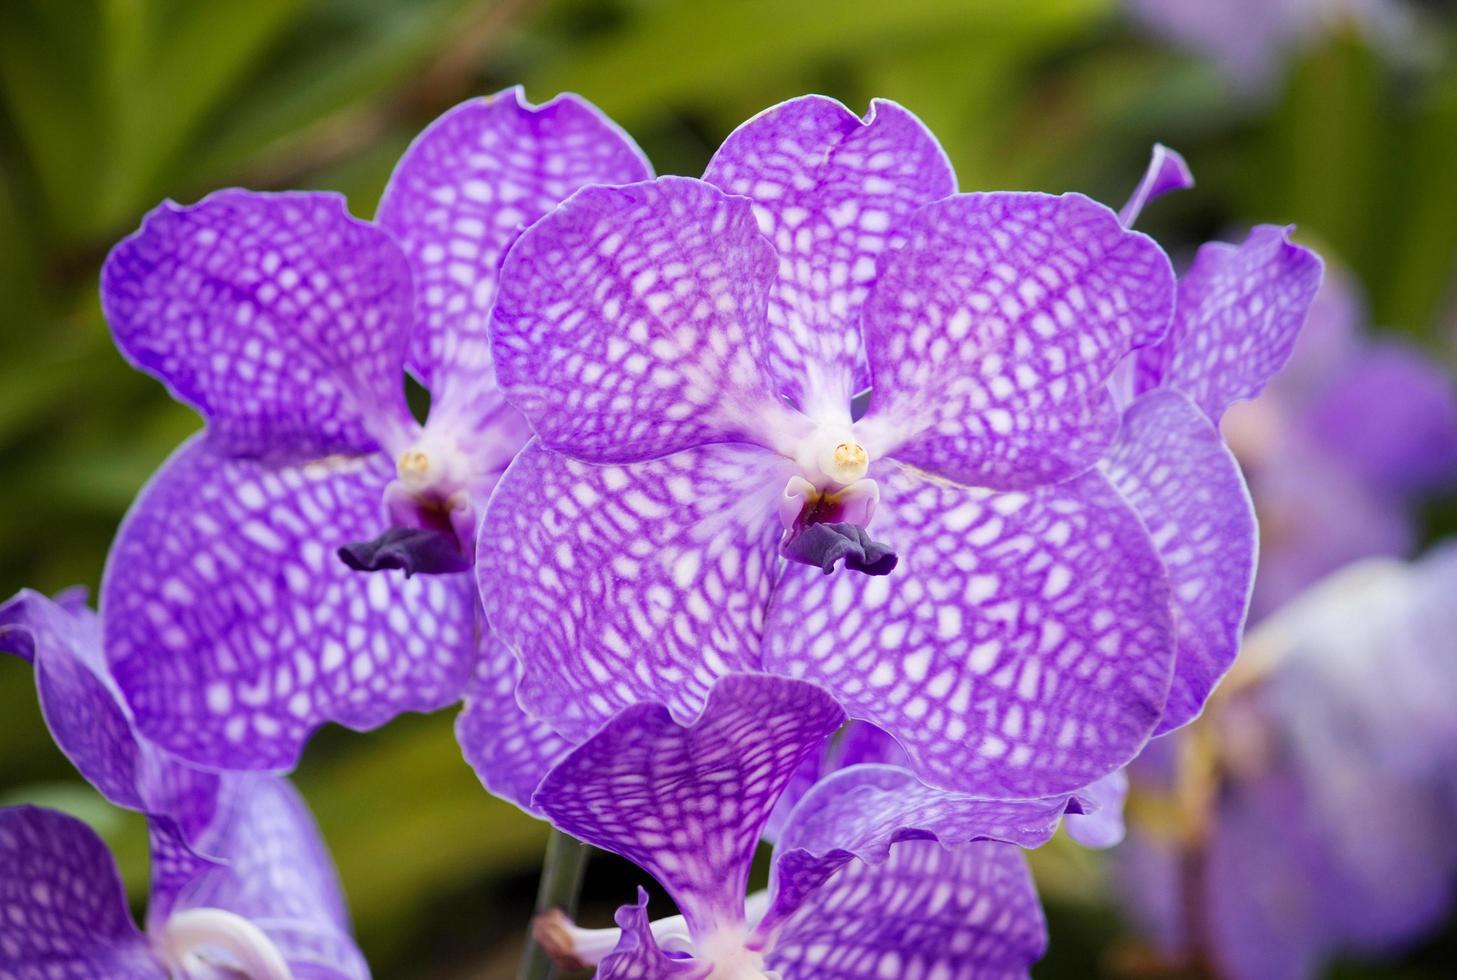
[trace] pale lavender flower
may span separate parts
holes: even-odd
[[[1218,704],[1204,726],[1179,735],[1187,771],[1135,766],[1139,793],[1153,797],[1191,786],[1209,805],[1196,832],[1135,821],[1121,860],[1122,880],[1140,924],[1171,958],[1197,953],[1223,976],[1297,980],[1318,975],[1324,962],[1338,953],[1386,954],[1424,935],[1451,910],[1457,854],[1449,829],[1457,811],[1452,773],[1457,770],[1457,728],[1449,708],[1457,691],[1457,614],[1451,599],[1457,586],[1457,553],[1450,546],[1414,565],[1379,559],[1353,565],[1323,582],[1252,630],[1247,643],[1248,680]]]
[[[55,602],[25,591],[0,607],[0,649],[33,662],[43,713],[57,743],[87,780],[112,802],[147,815],[152,855],[152,883],[145,935],[133,923],[115,864],[101,839],[80,820],[30,805],[0,809],[0,906],[6,917],[0,936],[0,972],[21,977],[60,975],[109,980],[199,975],[199,971],[235,969],[262,980],[368,978],[368,969],[350,934],[347,912],[332,864],[305,805],[287,781],[273,775],[201,772],[140,737],[101,659],[96,618],[82,605]]]
[[[627,707],[548,771],[534,795],[535,806],[565,832],[636,861],[668,890],[682,915],[649,923],[645,893],[617,913],[618,930],[584,930],[550,917],[537,931],[559,961],[598,965],[598,978],[750,977],[1005,976],[1022,976],[1046,946],[1045,924],[1027,868],[1013,845],[1036,846],[1053,834],[1063,813],[1083,810],[1085,803],[1068,795],[1033,801],[989,802],[928,787],[902,767],[857,763],[818,782],[797,801],[778,835],[768,892],[746,896],[750,862],[771,811],[800,768],[844,721],[844,713],[826,693],[809,683],[766,675],[729,675],[713,686],[700,718],[680,725],[660,703]]]
[[[1247,474],[1261,526],[1262,550],[1252,609],[1255,619],[1271,613],[1315,581],[1351,561],[1364,557],[1409,555],[1416,546],[1415,506],[1422,498],[1457,485],[1457,389],[1449,373],[1412,344],[1393,337],[1370,338],[1364,329],[1365,312],[1351,281],[1338,274],[1325,282],[1290,364],[1259,400],[1233,408],[1223,427]]]
[[[637,148],[593,107],[569,95],[533,108],[517,90],[465,103],[431,124],[396,167],[373,225],[353,218],[337,194],[223,191],[187,208],[165,203],[110,255],[103,273],[103,305],[122,353],[203,414],[208,428],[181,448],[144,489],[118,533],[101,590],[105,651],[141,730],[168,749],[204,764],[234,768],[291,767],[309,733],[326,720],[368,729],[406,710],[432,710],[457,700],[486,648],[469,568],[476,524],[487,493],[527,435],[526,423],[501,398],[492,381],[486,327],[501,255],[521,229],[583,184],[645,179],[651,172]],[[406,369],[427,386],[433,399],[423,427],[412,418],[403,395]],[[355,566],[442,574],[356,573],[336,553]],[[498,655],[484,673],[514,672],[510,660]]]
[[[1082,787],[1127,761],[1159,722],[1170,677],[1173,630],[1166,579],[1139,518],[1096,466],[1116,438],[1120,417],[1104,382],[1129,349],[1159,340],[1172,314],[1173,277],[1162,251],[1103,206],[1078,195],[960,194],[937,141],[903,108],[879,101],[863,121],[828,99],[807,97],[772,108],[739,128],[713,158],[704,181],[676,178],[580,192],[524,234],[507,255],[491,330],[501,386],[539,435],[505,474],[490,503],[476,563],[490,625],[523,660],[522,703],[575,741],[636,700],[663,701],[678,719],[695,716],[716,676],[746,669],[788,674],[825,684],[855,717],[872,721],[899,739],[919,773],[944,787],[992,795],[1032,796]],[[851,401],[873,385],[868,409],[858,418]]]

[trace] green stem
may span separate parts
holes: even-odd
[[[553,829],[548,841],[532,926],[540,915],[554,909],[559,910],[569,917],[575,916],[579,894],[590,848],[563,832]],[[553,980],[557,972],[546,952],[535,939],[534,930],[529,928],[526,949],[517,980]]]

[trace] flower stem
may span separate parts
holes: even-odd
[[[551,980],[557,972],[548,954],[536,937],[535,929],[536,921],[540,916],[553,910],[558,910],[568,916],[574,916],[590,847],[560,831],[553,829],[548,840],[532,926],[528,933],[526,950],[517,980]]]

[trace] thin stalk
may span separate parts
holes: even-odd
[[[536,939],[535,927],[538,917],[555,909],[570,917],[575,917],[579,894],[590,850],[589,846],[560,831],[553,829],[548,841],[532,924],[528,932],[526,949],[517,980],[551,980],[557,976],[557,971],[546,951]]]

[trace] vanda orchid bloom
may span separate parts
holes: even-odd
[[[659,699],[680,719],[694,716],[714,678],[741,669],[787,674],[824,684],[852,714],[893,734],[922,778],[953,790],[1022,798],[1084,787],[1128,760],[1152,732],[1188,721],[1228,662],[1248,598],[1247,582],[1207,596],[1203,586],[1228,534],[1249,575],[1255,532],[1241,478],[1211,422],[1194,407],[1172,419],[1197,430],[1168,436],[1156,397],[1137,407],[1114,368],[1163,340],[1175,310],[1173,273],[1157,245],[1125,227],[1145,201],[1181,183],[1177,157],[1162,156],[1122,217],[1081,195],[959,194],[937,142],[906,110],[878,100],[863,121],[829,99],[806,97],[770,109],[731,134],[700,181],[678,178],[581,192],[533,227],[508,253],[491,329],[499,380],[538,432],[494,491],[476,562],[488,621],[523,661],[522,703],[569,738],[582,738],[624,704]],[[1162,562],[1192,563],[1172,597]],[[1212,520],[1185,506],[1194,489],[1218,506]],[[1242,343],[1259,351],[1258,320]],[[1183,470],[1191,439],[1203,454]],[[1218,344],[1198,350],[1239,357]]]
[[[649,923],[645,893],[617,913],[618,930],[581,930],[556,913],[537,921],[537,937],[563,965],[597,965],[599,980],[655,980],[672,977],[724,980],[960,976],[1023,976],[1046,946],[1046,928],[1030,876],[1015,845],[1036,846],[1052,835],[1064,813],[1084,811],[1088,803],[1070,795],[1029,801],[989,802],[925,786],[903,767],[855,763],[819,781],[795,802],[778,836],[769,891],[746,896],[750,863],[766,821],[795,775],[845,720],[843,711],[822,689],[802,681],[762,674],[738,674],[717,681],[699,718],[680,725],[660,703],[628,707],[548,770],[534,793],[534,807],[564,831],[638,863],[666,888],[683,914]]]
[[[126,518],[110,556],[101,599],[106,654],[142,731],[170,750],[208,766],[273,769],[291,767],[310,732],[327,720],[368,729],[406,710],[433,710],[458,700],[485,647],[469,565],[480,511],[497,476],[528,436],[525,421],[503,402],[492,381],[486,327],[501,255],[520,230],[584,183],[643,180],[651,171],[635,145],[593,107],[571,95],[531,107],[518,89],[461,104],[418,137],[392,174],[374,225],[351,217],[337,194],[219,192],[192,206],[163,205],[111,253],[103,273],[101,297],[118,345],[126,357],[204,415],[208,428],[180,449],[151,480]],[[424,426],[413,419],[403,394],[406,370],[427,385],[433,400]],[[515,682],[510,658],[489,653],[479,673]],[[348,566],[442,574],[361,573]]]
[[[0,809],[0,977],[74,977],[89,980],[127,980],[245,976],[255,980],[367,980],[369,971],[351,936],[345,904],[329,855],[302,800],[285,779],[268,774],[203,772],[174,757],[140,736],[99,655],[97,618],[76,599],[53,600],[24,591],[0,607],[0,650],[32,661],[44,716],[56,742],[85,778],[112,803],[146,814],[151,845],[152,879],[145,935],[135,928],[114,860],[101,840],[86,824],[63,814],[27,805]]]

